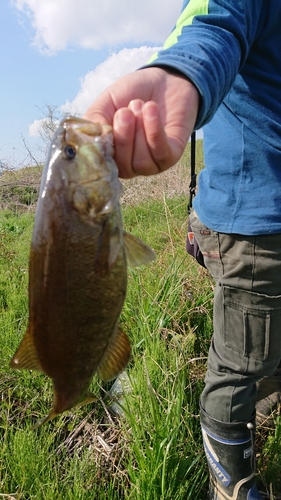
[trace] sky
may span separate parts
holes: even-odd
[[[36,151],[38,140],[38,128],[48,105],[57,108],[58,112],[82,113],[108,85],[121,76],[136,69],[145,63],[149,58],[164,42],[173,28],[181,9],[182,0],[8,0],[1,0],[0,9],[1,27],[0,34],[1,88],[0,97],[0,162],[16,167],[25,165],[26,151],[23,139],[32,151]]]

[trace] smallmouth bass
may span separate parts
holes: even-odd
[[[61,122],[52,140],[42,178],[31,245],[29,269],[29,324],[21,343],[10,363],[11,368],[41,371],[52,379],[54,392],[53,407],[48,415],[36,423],[34,427],[38,427],[70,408],[90,402],[97,399],[87,390],[95,372],[104,382],[113,379],[126,368],[130,355],[130,342],[125,333],[120,329],[118,321],[125,300],[127,281],[127,264],[135,266],[155,260],[155,253],[139,239],[123,230],[119,200],[123,190],[118,175],[118,169],[113,158],[112,130],[110,126],[93,123],[83,119],[70,117]]]

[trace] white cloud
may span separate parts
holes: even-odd
[[[54,115],[51,117],[43,118],[39,119],[35,119],[33,123],[29,126],[29,136],[37,138],[45,138],[45,141],[52,138],[54,130],[59,124],[59,119],[56,119]]]
[[[123,44],[139,44],[143,43],[162,44],[172,29],[180,12],[182,0],[103,0],[99,2],[95,0],[10,0],[16,9],[29,19],[35,32],[33,42],[40,51],[52,53],[64,49],[69,45],[76,45],[86,48],[99,49],[103,47],[111,47]]]
[[[45,120],[43,119],[35,119],[33,123],[29,126],[29,135],[32,137],[40,137],[40,131],[42,127],[42,122]]]
[[[77,95],[72,102],[67,101],[61,108],[62,111],[73,114],[83,114],[101,92],[106,89],[109,85],[122,76],[137,69],[139,67],[145,64],[153,53],[159,49],[159,47],[144,47],[130,49],[126,48],[123,49],[117,53],[113,53],[110,57],[96,67],[95,70],[88,72],[81,81],[81,87]]]
[[[81,87],[73,101],[67,101],[57,109],[57,115],[61,113],[62,116],[66,114],[82,115],[98,96],[103,91],[112,83],[119,78],[124,75],[135,70],[146,63],[153,53],[161,47],[150,47],[144,46],[139,48],[125,48],[116,53],[114,53],[94,69],[85,75],[81,81]],[[46,135],[44,124],[49,121],[45,118],[35,119],[33,123],[29,126],[29,136],[39,138]],[[53,118],[55,123],[60,121]]]

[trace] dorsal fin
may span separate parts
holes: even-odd
[[[104,381],[108,381],[115,378],[120,373],[125,369],[129,360],[130,356],[131,349],[130,342],[126,334],[118,327],[117,327],[113,336],[109,344],[98,368],[97,373],[100,378]]]

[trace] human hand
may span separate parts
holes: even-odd
[[[186,78],[178,74],[174,74],[157,67],[149,67],[124,76],[106,89],[97,99],[84,114],[84,118],[96,122],[106,123],[113,126],[115,157],[119,170],[120,177],[129,178],[139,175],[149,175],[156,174],[169,168],[179,160],[185,148],[187,142],[193,130],[197,115],[199,103],[199,94],[196,87]]]

